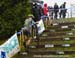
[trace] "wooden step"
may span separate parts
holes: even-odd
[[[58,37],[53,37],[55,38],[48,37],[44,38],[46,37],[40,37],[39,41],[48,41],[52,40],[52,41],[56,40],[57,41],[64,40],[62,41],[67,40],[75,40],[75,37],[64,37],[66,38]],[[36,41],[38,39],[33,39],[33,41]]]
[[[54,44],[56,45],[52,44],[47,44],[35,45],[29,47],[32,48],[40,48],[38,49],[43,48],[50,48],[59,47],[63,47],[61,48],[65,47],[63,48],[68,47],[75,47],[75,43],[73,44],[61,44],[63,45],[59,44]]]
[[[75,35],[75,32],[51,32],[47,33],[45,35],[45,33],[40,36],[65,36],[69,35],[67,36],[74,35]]]
[[[60,35],[56,36],[44,36],[46,35],[42,36],[39,36],[38,40],[40,37],[40,39],[43,38],[64,38],[71,37],[75,37],[75,34],[71,35],[70,33],[70,35],[66,35],[58,36]]]
[[[54,29],[58,28],[62,29],[71,28],[75,28],[75,25],[69,25],[71,26],[66,25],[64,26],[47,26],[47,28]]]
[[[62,26],[69,25],[75,25],[75,22],[67,22],[63,23],[54,23],[51,25],[56,26],[58,25],[60,26],[64,25]]]
[[[55,29],[46,29],[42,32],[45,33],[63,33],[55,30],[58,30],[67,30],[65,29],[59,29],[53,30]],[[75,29],[73,29],[67,28],[71,30],[69,31],[65,31],[67,32],[62,31],[65,33],[68,32],[75,32]]]
[[[36,56],[36,54],[40,55],[38,54],[45,55],[43,54],[48,55],[66,55],[71,54],[69,55],[74,54],[75,54],[75,51],[58,51],[60,50],[56,51],[45,50],[41,51],[42,50],[36,51],[31,51],[30,49],[29,53],[31,54],[35,54]]]
[[[65,28],[67,29],[55,29],[57,30],[53,29],[47,29],[43,32],[49,32],[47,31],[54,32],[63,32],[70,31],[74,31],[75,29],[69,28]]]

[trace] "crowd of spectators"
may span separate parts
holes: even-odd
[[[48,6],[46,2],[45,4],[42,0],[41,2],[33,2],[32,5],[32,13],[37,21],[40,20],[41,17],[43,19],[50,16],[52,20],[53,19],[58,19],[58,17],[61,18],[66,18],[66,13],[67,11],[66,6],[66,2],[65,2],[61,5],[59,7],[57,3],[54,4],[54,6]]]

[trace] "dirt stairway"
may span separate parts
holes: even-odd
[[[37,44],[37,40],[35,39],[32,40],[32,44],[30,46],[29,50],[29,54],[32,55],[33,58],[50,58],[50,57],[54,58],[58,57],[61,58],[59,57],[66,58],[70,58],[75,56],[74,53],[75,55],[75,22],[70,22],[72,23],[58,23],[60,24],[54,23],[53,26],[48,26],[46,30],[44,31],[42,35],[39,36],[39,45]]]
[[[70,22],[72,23],[65,23],[53,24],[53,26],[48,26],[46,30],[45,30],[41,36],[39,36],[39,45],[36,43],[38,42],[37,39],[33,39],[33,41],[31,42],[33,42],[30,46],[29,52],[30,51],[29,53],[33,55],[64,55],[71,54],[75,54],[75,48],[74,50],[75,46],[75,22]]]

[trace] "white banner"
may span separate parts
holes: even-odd
[[[10,58],[20,51],[20,48],[17,36],[16,32],[10,39],[9,37],[9,40],[0,46],[0,58]]]
[[[38,22],[37,26],[38,30],[38,34],[41,34],[45,29],[42,19]]]

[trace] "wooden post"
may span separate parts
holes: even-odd
[[[22,48],[21,39],[22,41],[22,33],[20,33],[20,39],[19,40],[20,48]]]

